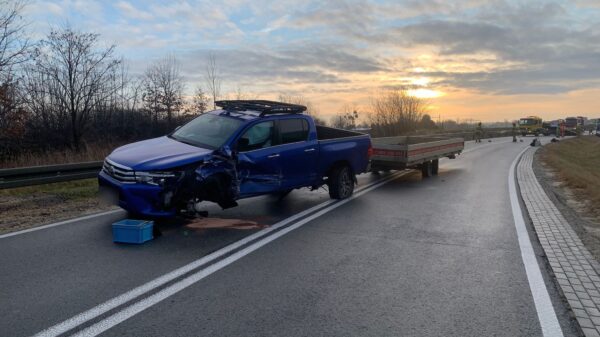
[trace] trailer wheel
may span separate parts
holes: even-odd
[[[432,161],[432,174],[434,175],[438,175],[439,169],[439,159],[436,159]]]
[[[431,177],[433,174],[433,166],[431,162],[432,161],[426,161],[421,164],[421,167],[422,177],[425,178]]]
[[[347,198],[353,194],[354,186],[354,179],[351,171],[348,166],[345,165],[334,168],[328,179],[329,194],[332,199],[343,199]]]

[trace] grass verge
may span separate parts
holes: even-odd
[[[548,144],[541,149],[540,158],[544,164],[554,172],[559,181],[563,183],[572,191],[578,202],[581,202],[584,206],[584,211],[596,219],[600,219],[600,179],[600,137],[592,136],[584,136],[561,141],[561,142]]]
[[[0,190],[0,233],[10,232],[77,217],[110,209],[114,207],[103,203],[98,197],[98,186],[96,178],[81,180],[9,189]]]

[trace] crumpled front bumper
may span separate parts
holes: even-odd
[[[116,198],[118,206],[134,214],[151,217],[171,217],[176,215],[176,209],[172,207],[170,208],[165,208],[165,194],[162,187],[152,185],[137,183],[124,183],[115,179],[102,171],[99,173],[98,180],[100,186],[115,192],[118,196]]]

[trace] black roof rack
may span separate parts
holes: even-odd
[[[264,100],[221,100],[215,102],[217,106],[230,111],[241,111],[250,110],[259,111],[261,117],[267,114],[280,113],[286,113],[295,114],[302,113],[307,110],[306,106],[280,102]]]

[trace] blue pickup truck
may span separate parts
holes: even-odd
[[[101,192],[109,194],[118,205],[134,215],[150,217],[171,217],[183,212],[194,212],[198,203],[208,201],[218,203],[223,209],[236,206],[236,200],[266,194],[284,195],[295,189],[305,187],[315,189],[327,184],[331,198],[342,199],[352,195],[356,181],[356,175],[367,171],[372,150],[370,137],[366,134],[315,125],[313,119],[304,113],[306,106],[259,100],[218,101],[219,109],[203,114],[166,136],[133,143],[115,149],[105,160],[98,178]]]

